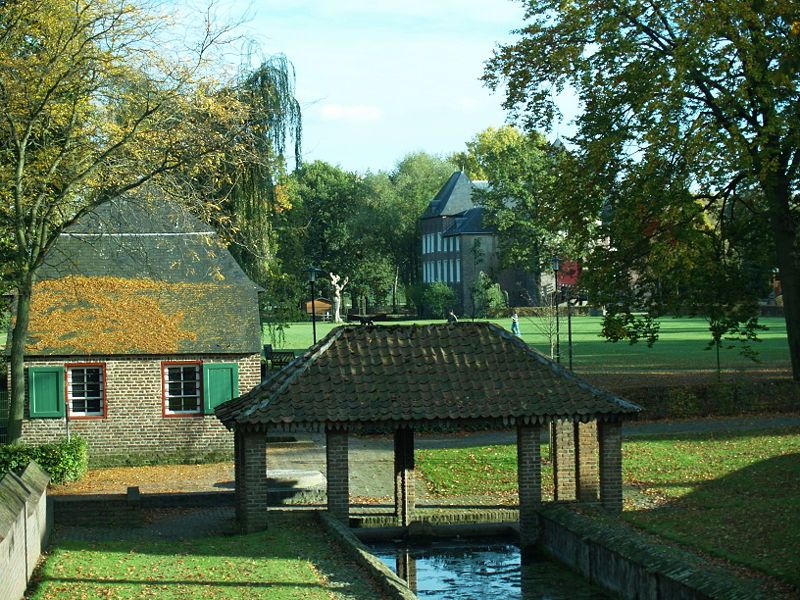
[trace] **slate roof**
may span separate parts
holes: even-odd
[[[486,182],[472,182],[463,171],[453,173],[429,204],[422,216],[422,219],[443,216],[454,216],[476,207],[471,194],[476,189],[484,189],[488,186]]]
[[[38,270],[32,300],[31,323],[25,354],[37,356],[59,355],[255,353],[260,351],[260,322],[258,310],[258,288],[245,274],[209,226],[198,220],[177,204],[161,199],[148,201],[135,195],[116,199],[88,213],[61,235]],[[134,329],[152,329],[152,335],[129,335]]]
[[[445,237],[450,236],[468,234],[491,234],[496,231],[489,227],[484,226],[483,219],[485,212],[485,207],[475,207],[455,216],[451,219],[452,223],[443,233]]]
[[[640,412],[640,407],[584,382],[501,327],[486,322],[415,326],[345,326],[332,330],[328,336],[251,391],[216,408],[216,416],[229,428],[262,430],[268,427],[301,430],[346,424],[349,429],[367,431],[387,431],[401,423],[413,425],[416,430],[437,429],[444,423],[457,423],[479,429],[513,424],[517,419],[530,423],[556,418],[585,421],[590,418],[617,419]]]

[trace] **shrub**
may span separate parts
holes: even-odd
[[[423,294],[423,302],[427,315],[436,318],[444,318],[448,310],[454,307],[456,299],[454,290],[448,285],[442,282],[435,282],[426,285]]]
[[[667,402],[670,416],[674,418],[686,418],[700,416],[702,413],[699,400],[693,392],[685,388],[670,389],[667,393]]]
[[[493,282],[490,277],[481,271],[471,289],[471,295],[473,307],[473,318],[479,317],[482,318],[498,310],[507,309],[505,298],[498,284]]]
[[[85,473],[88,467],[88,447],[86,441],[78,436],[72,436],[70,440],[65,439],[55,442],[39,445],[30,445],[22,443],[0,446],[0,476],[11,470],[20,474],[31,460],[36,461],[43,469],[49,473],[53,483],[63,483],[80,479]]]

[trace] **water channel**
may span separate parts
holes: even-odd
[[[369,543],[370,550],[408,583],[421,599],[432,600],[579,600],[610,599],[609,595],[588,583],[579,575],[559,564],[542,558],[526,556],[523,563],[518,546],[505,540],[489,539],[477,541],[450,540],[425,543],[387,542]]]

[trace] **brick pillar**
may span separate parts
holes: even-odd
[[[398,525],[404,527],[410,525],[415,511],[415,492],[414,431],[409,428],[395,430],[394,439],[394,479],[395,515]]]
[[[328,429],[326,433],[327,483],[327,508],[331,516],[347,524],[349,523],[349,479],[348,456],[348,434],[346,430],[334,430]]]
[[[262,432],[244,432],[240,434],[239,447],[240,463],[243,467],[237,477],[238,481],[242,484],[242,493],[237,493],[237,512],[242,530],[247,533],[263,530],[267,528],[267,485],[266,462],[266,434]]]
[[[553,447],[554,497],[556,501],[574,501],[576,497],[576,447],[575,422],[558,420],[554,424],[553,430],[554,434],[551,443]]]
[[[621,512],[623,504],[622,481],[621,422],[598,422],[600,460],[600,500],[605,509],[612,512]]]
[[[586,423],[577,423],[578,432],[576,448],[577,454],[577,499],[582,502],[597,502],[599,493],[599,449],[597,427],[597,421],[593,420]]]
[[[525,425],[519,424],[517,429],[518,477],[519,499],[520,544],[523,549],[535,545],[538,540],[538,516],[537,512],[540,508],[542,495],[541,488],[540,425]]]

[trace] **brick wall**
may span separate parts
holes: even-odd
[[[90,459],[173,453],[184,456],[201,458],[211,452],[233,452],[233,437],[214,415],[164,416],[161,365],[162,361],[197,360],[207,363],[237,361],[239,374],[239,394],[247,392],[260,382],[260,355],[194,355],[190,356],[129,356],[79,358],[71,357],[27,359],[26,366],[62,366],[66,364],[93,363],[105,363],[107,416],[100,418],[72,418],[69,422],[70,432],[84,437],[89,445]],[[22,433],[22,439],[29,443],[44,443],[63,437],[66,430],[65,418],[29,418],[26,375],[26,399]]]
[[[517,429],[518,477],[519,507],[520,543],[523,548],[534,545],[538,539],[538,519],[537,512],[540,508],[542,499],[541,486],[540,425],[524,425],[520,424]]]
[[[572,501],[576,499],[576,445],[575,434],[576,424],[567,420],[559,420],[554,422],[553,429],[554,436],[552,441],[554,452],[554,495],[556,501]]]
[[[349,521],[349,473],[348,450],[348,431],[334,430],[326,430],[327,508],[331,516],[345,523]]]

